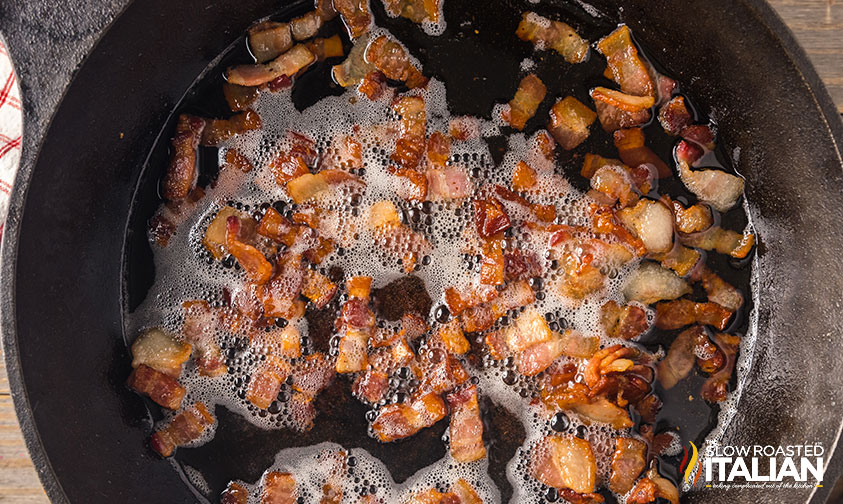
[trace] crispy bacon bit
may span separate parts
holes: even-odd
[[[132,367],[137,368],[143,364],[155,370],[177,379],[181,372],[183,364],[189,359],[192,351],[192,346],[184,342],[178,341],[171,335],[159,329],[155,328],[146,331],[139,336],[132,345],[131,350],[133,358]]]
[[[645,332],[649,329],[649,324],[645,310],[636,305],[628,304],[621,307],[614,301],[610,300],[605,303],[601,309],[601,323],[609,337],[618,338],[629,340],[636,338]]]
[[[470,345],[463,332],[458,320],[455,319],[440,326],[437,330],[433,337],[433,341],[441,343],[448,354],[458,355],[463,355],[470,349]]]
[[[235,112],[247,110],[257,98],[259,94],[259,88],[253,87],[241,86],[227,82],[224,82],[223,87],[224,95],[231,111]]]
[[[654,482],[648,478],[642,478],[635,486],[627,499],[627,503],[632,504],[649,504],[656,501],[656,494],[657,488]]]
[[[367,96],[370,100],[374,101],[380,98],[386,88],[386,76],[381,72],[377,70],[374,70],[367,73],[363,78],[358,88],[359,92]]]
[[[471,288],[467,292],[464,290],[459,290],[453,287],[448,287],[445,291],[445,302],[450,312],[455,316],[459,315],[468,308],[490,301],[499,295],[494,286],[480,284]]]
[[[691,292],[690,288],[687,283],[670,270],[664,268],[657,264],[650,262],[645,262],[640,265],[638,270],[633,273],[623,291],[625,298],[629,301],[636,301],[646,304],[651,304],[661,300],[675,299]]]
[[[722,333],[715,333],[712,338],[718,349],[722,353],[724,361],[723,365],[706,380],[701,389],[701,395],[707,402],[720,402],[726,399],[728,392],[727,386],[732,374],[735,365],[737,352],[740,344],[741,337]]]
[[[296,504],[298,497],[298,492],[295,479],[292,474],[272,471],[264,475],[264,488],[261,497],[261,504]]]
[[[610,489],[617,494],[622,495],[626,493],[632,488],[634,483],[638,476],[642,473],[646,466],[645,456],[646,458],[647,447],[645,443],[639,440],[630,438],[620,437],[616,439],[616,447],[612,457],[611,466],[611,474],[609,484]]]
[[[678,136],[683,129],[691,125],[693,119],[685,104],[684,97],[680,96],[676,96],[660,108],[658,118],[660,123],[667,134],[673,136]]]
[[[621,160],[605,158],[599,155],[587,153],[584,158],[583,165],[580,174],[586,178],[591,179],[599,169],[605,166],[623,166]]]
[[[572,150],[582,143],[589,135],[589,126],[593,123],[597,116],[592,110],[571,95],[555,103],[550,112],[550,121],[548,125],[548,130],[563,149]]]
[[[648,252],[653,253],[663,253],[673,249],[673,213],[661,202],[642,198],[634,207],[624,208],[616,212],[618,219],[642,241]]]
[[[513,173],[512,186],[515,191],[526,191],[531,189],[537,184],[537,174],[535,170],[530,167],[527,163],[521,161],[516,166]]]
[[[344,186],[356,189],[362,188],[366,184],[359,178],[343,170],[331,169],[325,169],[316,174],[308,173],[303,174],[287,182],[287,192],[296,204],[300,204],[321,196],[323,194]]]
[[[680,178],[688,190],[696,195],[700,200],[709,204],[715,209],[721,212],[726,212],[736,204],[743,192],[744,180],[737,176],[715,169],[696,170],[692,171],[686,162],[679,160],[678,165]]]
[[[389,405],[379,410],[379,414],[372,424],[373,431],[380,441],[388,442],[412,436],[422,429],[431,426],[443,418],[447,412],[445,404],[441,397],[433,392],[411,398],[409,402]]]
[[[449,391],[460,385],[464,384],[470,377],[458,359],[442,350],[433,348],[431,352],[421,353],[422,379],[420,390],[437,394]]]
[[[369,32],[372,19],[368,6],[368,0],[333,0],[333,6],[342,18],[351,39],[356,39]]]
[[[632,167],[636,167],[643,164],[651,164],[656,170],[658,178],[663,178],[670,177],[672,173],[669,167],[650,149],[644,145],[645,140],[643,131],[639,128],[617,130],[614,134],[614,142],[620,156],[624,163]]]
[[[434,131],[429,137],[427,143],[427,157],[430,163],[441,168],[445,166],[450,157],[451,149],[451,140],[440,131]]]
[[[403,179],[401,185],[397,188],[396,193],[402,198],[408,201],[424,201],[427,197],[429,185],[428,174],[423,173],[415,169],[405,168],[399,168],[391,165],[386,168],[388,172]],[[441,170],[428,170],[431,172],[441,173]]]
[[[234,148],[231,148],[226,151],[225,159],[225,163],[221,168],[221,170],[235,169],[243,173],[247,173],[253,170],[254,167],[247,157],[242,154]]]
[[[128,382],[128,386],[140,394],[146,395],[155,402],[165,408],[174,410],[179,408],[186,391],[174,378],[155,369],[144,364],[141,364],[135,368],[129,377]]]
[[[282,383],[286,380],[291,371],[291,367],[289,363],[273,355],[268,355],[265,361],[252,373],[246,397],[247,400],[260,409],[267,409],[277,397],[280,391]]]
[[[455,494],[459,499],[459,504],[483,504],[483,502],[473,487],[464,479],[460,478],[454,484],[451,489],[451,492]]]
[[[485,303],[473,306],[464,310],[460,316],[464,332],[475,332],[488,329],[496,320],[505,315],[507,311],[527,305],[535,301],[535,295],[526,280],[520,280],[510,284],[495,298]]]
[[[570,489],[561,489],[558,496],[571,504],[600,504],[605,502],[604,496],[596,493],[577,493]]]
[[[315,36],[323,24],[323,19],[319,12],[314,10],[291,20],[289,24],[291,33],[294,40],[299,41],[305,40]]]
[[[223,492],[221,493],[220,504],[247,504],[249,495],[249,492],[241,485],[231,481]]]
[[[624,128],[629,128],[636,127],[648,122],[650,118],[650,113],[649,109],[641,109],[635,112],[627,112],[606,102],[599,100],[594,100],[597,117],[599,118],[601,125],[606,132],[612,132]]]
[[[266,210],[261,220],[257,229],[257,233],[289,247],[292,246],[298,233],[297,228],[286,218],[273,208],[269,206]]]
[[[195,186],[197,170],[196,166],[197,150],[206,123],[204,119],[185,114],[179,116],[175,134],[171,142],[171,156],[167,172],[162,183],[162,193],[165,199],[172,201],[184,200]]]
[[[470,179],[464,168],[460,166],[454,165],[444,167],[440,169],[428,169],[425,174],[428,188],[428,195],[430,200],[441,199],[448,200],[464,198],[471,194],[472,186]]]
[[[383,0],[384,6],[389,14],[394,17],[399,15],[408,19],[418,24],[428,21],[432,23],[438,23],[440,16],[440,8],[442,0]]]
[[[502,112],[502,119],[510,124],[511,127],[520,131],[524,129],[526,122],[534,116],[539,105],[546,95],[546,86],[536,75],[531,73],[521,80],[514,97],[509,103],[507,108]]]
[[[632,205],[636,205],[639,201],[639,195],[634,183],[629,173],[621,164],[613,166],[609,164],[598,168],[591,178],[590,184],[593,190],[605,195],[605,203],[612,205],[619,201],[619,207],[624,208]]]
[[[627,503],[632,504],[649,504],[656,501],[656,499],[661,498],[667,501],[671,504],[679,504],[679,493],[675,486],[668,480],[660,476],[654,464],[648,471],[645,477],[640,480],[632,490],[627,499]]]
[[[546,437],[533,450],[533,457],[531,463],[531,472],[536,479],[549,486],[557,488],[567,488],[579,493],[593,493],[596,481],[596,460],[589,441],[570,436],[560,436],[552,435]]]
[[[448,395],[446,399],[451,413],[449,432],[451,456],[458,462],[472,462],[486,457],[486,450],[482,439],[483,425],[480,415],[476,386],[472,385],[460,391]]]
[[[752,249],[755,243],[755,235],[746,230],[743,234],[730,230],[726,230],[718,226],[712,226],[704,231],[691,234],[682,234],[679,238],[682,243],[688,246],[699,248],[705,250],[713,250],[723,254],[727,254],[733,257],[741,259],[746,257]]]
[[[292,319],[304,314],[299,312],[302,307],[297,306],[298,299],[304,280],[304,269],[300,256],[289,253],[278,258],[275,274],[259,289],[258,297],[261,299],[265,316],[270,317]]]
[[[595,87],[590,93],[593,100],[598,101],[627,113],[634,114],[650,108],[654,105],[655,101],[652,96],[640,96],[632,95],[603,87]]]
[[[738,290],[720,277],[705,266],[700,273],[703,287],[707,294],[709,300],[718,304],[732,311],[736,311],[743,305],[743,296]]]
[[[565,23],[545,18],[533,12],[526,12],[522,14],[522,19],[516,31],[516,35],[519,39],[532,43],[535,49],[553,49],[563,56],[566,61],[573,64],[584,61],[589,49],[588,41],[581,38],[574,29]]]
[[[374,369],[369,369],[356,377],[353,384],[352,389],[354,395],[370,403],[374,404],[381,400],[386,394],[389,388],[389,376],[384,372]]]
[[[216,260],[221,260],[228,252],[226,240],[227,221],[229,217],[233,217],[242,219],[248,222],[250,219],[248,215],[229,206],[225,206],[219,210],[214,218],[209,225],[204,235],[202,242],[205,247]]]
[[[425,145],[426,115],[424,98],[417,96],[405,96],[397,100],[392,106],[393,110],[401,116],[401,128],[400,135],[396,143],[395,152],[389,157],[407,169],[413,169],[417,167],[424,153]]]
[[[308,269],[305,275],[304,284],[302,288],[302,295],[310,299],[316,309],[321,309],[329,303],[339,288],[335,283],[331,282],[326,276],[314,270]]]
[[[229,83],[244,86],[259,86],[270,82],[282,76],[292,77],[315,60],[313,53],[303,44],[297,44],[286,52],[266,63],[240,65],[227,69],[227,79]]]
[[[632,41],[630,30],[626,25],[622,25],[597,43],[597,49],[606,57],[609,71],[613,79],[621,88],[624,93],[640,96],[647,96],[654,97],[656,91],[651,77],[645,64],[640,57],[637,49]]]
[[[214,332],[218,323],[217,314],[213,312],[206,301],[187,301],[182,304],[184,311],[184,319],[183,332],[185,340],[193,345],[195,353],[194,358],[201,375],[206,376],[218,376],[227,372],[227,367],[219,346],[214,337]]]
[[[256,24],[248,29],[249,46],[258,63],[264,63],[276,58],[291,48],[293,44],[292,37],[289,24],[270,21],[267,21]]]
[[[713,225],[713,218],[711,210],[707,205],[700,203],[686,207],[682,203],[663,196],[662,198],[668,206],[672,208],[674,215],[675,228],[681,233],[689,234],[704,231]]]
[[[187,444],[199,438],[206,429],[214,423],[214,419],[203,403],[197,402],[190,408],[175,416],[167,426],[153,434],[150,440],[151,447],[163,457],[169,457],[177,447]]]
[[[389,38],[385,35],[381,35],[371,42],[365,54],[366,59],[370,62],[389,79],[404,82],[411,89],[426,86],[428,79],[411,62],[404,47],[397,41]]]
[[[225,242],[229,253],[236,259],[246,272],[250,280],[260,285],[266,283],[272,274],[272,266],[266,259],[262,253],[254,247],[246,244],[237,239],[241,226],[241,220],[236,216],[229,216],[226,220],[226,235]]]
[[[473,202],[475,217],[475,224],[478,234],[483,238],[491,238],[497,233],[504,231],[510,227],[511,222],[501,202],[494,198],[478,199]]]
[[[679,381],[688,376],[693,368],[694,362],[694,350],[700,337],[708,340],[704,326],[694,326],[685,330],[679,334],[670,346],[667,355],[658,365],[658,377],[659,381],[665,389],[669,389],[676,385]]]
[[[368,365],[367,354],[368,341],[372,334],[375,321],[373,312],[369,307],[369,302],[372,277],[352,277],[347,282],[347,290],[350,298],[343,305],[339,322],[341,326],[341,336],[336,367],[337,373],[344,373],[362,371]]]
[[[685,299],[678,299],[673,301],[661,302],[656,305],[656,314],[655,325],[660,328],[669,330],[676,329],[693,324],[711,325],[723,331],[734,313],[714,302],[698,303]]]
[[[340,57],[344,55],[344,52],[341,39],[336,34],[328,38],[316,38],[306,43],[306,45],[311,52],[315,55],[317,61],[323,61],[330,58]]]

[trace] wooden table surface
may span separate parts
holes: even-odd
[[[843,114],[843,0],[770,0],[770,2],[793,31],[818,70],[839,110]],[[19,428],[10,394],[4,361],[0,358],[0,502],[27,504],[43,504],[49,502],[41,486],[35,470],[30,459]]]

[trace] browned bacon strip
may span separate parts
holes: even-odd
[[[510,124],[514,129],[523,130],[527,121],[534,116],[539,105],[546,95],[546,86],[536,75],[531,73],[521,80],[514,97],[509,103],[507,108],[502,112],[502,118]]]
[[[267,409],[277,397],[280,391],[282,384],[290,373],[291,367],[289,363],[274,355],[268,355],[265,361],[252,373],[246,397],[247,400],[260,409]]]
[[[573,97],[569,96],[555,103],[551,110],[548,130],[562,147],[567,150],[572,150],[583,142],[589,135],[589,127],[594,121],[597,116],[593,111]]]
[[[720,330],[726,329],[733,312],[713,302],[697,303],[687,299],[677,299],[677,300],[661,302],[656,305],[656,314],[655,325],[660,328],[669,330],[676,329],[693,324],[711,325]]]
[[[563,56],[568,63],[579,63],[585,60],[589,46],[588,42],[580,37],[573,28],[565,23],[548,19],[531,12],[525,12],[516,31],[516,36],[522,40],[531,42],[536,49],[553,49]]]
[[[208,120],[202,134],[201,144],[205,146],[215,146],[237,135],[253,130],[260,129],[262,125],[260,117],[257,113],[250,109],[238,113],[227,119],[218,119]]]
[[[184,445],[199,438],[206,429],[213,424],[214,419],[203,403],[197,402],[190,408],[177,415],[171,420],[170,424],[153,434],[150,440],[151,447],[163,457],[169,457],[177,447]]]
[[[274,471],[264,474],[263,483],[264,487],[261,496],[261,504],[296,504],[298,497],[298,492],[295,479],[292,474]]]
[[[179,408],[186,391],[175,379],[146,365],[139,365],[130,375],[128,381],[128,386],[140,394],[146,395],[155,402],[163,407],[174,410]]]
[[[483,425],[480,415],[476,386],[472,385],[460,391],[449,394],[446,398],[451,414],[449,431],[450,453],[457,462],[473,462],[486,456],[486,450],[482,439]]]
[[[370,62],[389,79],[404,82],[412,89],[426,85],[428,80],[411,62],[404,47],[398,42],[382,34],[371,42],[366,52],[366,59]]]
[[[162,193],[165,199],[172,201],[176,201],[186,198],[195,185],[197,172],[196,164],[197,150],[205,124],[205,119],[186,114],[179,115],[175,136],[171,142],[171,156],[167,172],[162,183]]]
[[[270,82],[283,76],[292,77],[315,60],[313,53],[303,44],[297,44],[285,53],[266,63],[241,65],[227,69],[227,79],[229,83],[244,86],[259,86]]]
[[[270,278],[273,270],[272,266],[263,254],[259,250],[252,246],[242,242],[237,238],[241,228],[241,220],[235,216],[231,216],[226,219],[226,245],[230,254],[235,258],[246,273],[250,280],[257,284],[261,285],[267,282]]]
[[[396,143],[395,151],[390,158],[398,163],[405,169],[413,169],[417,167],[425,149],[426,115],[424,98],[416,96],[409,96],[398,99],[392,106],[393,110],[401,116],[401,126],[400,135]]]
[[[411,398],[408,402],[389,405],[381,409],[378,416],[372,424],[373,431],[380,441],[389,442],[414,435],[422,429],[431,426],[443,418],[447,412],[445,404],[441,397],[433,392]]]
[[[616,439],[616,447],[612,457],[611,466],[611,474],[609,484],[611,490],[619,495],[623,495],[631,489],[636,479],[646,467],[646,459],[647,447],[645,443],[639,440],[630,438],[620,437]]]
[[[348,31],[350,38],[355,39],[369,32],[372,21],[372,17],[368,8],[368,0],[333,0],[333,6],[340,15]]]
[[[607,59],[608,67],[613,79],[619,84],[623,92],[638,96],[655,96],[655,86],[646,66],[640,57],[637,50],[632,41],[629,29],[626,25],[622,25],[609,35],[598,41],[597,48]]]
[[[646,312],[641,308],[632,304],[627,304],[621,307],[614,301],[608,301],[601,307],[601,322],[608,336],[618,338],[629,340],[636,338],[645,332],[649,329],[649,325]]]

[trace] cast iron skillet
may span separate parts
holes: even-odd
[[[130,4],[104,35],[76,75],[54,117],[37,155],[28,143],[3,242],[3,335],[10,381],[26,440],[49,496],[56,502],[194,502],[198,498],[179,473],[144,447],[151,419],[142,401],[123,386],[130,367],[122,333],[122,256],[131,204],[146,157],[169,114],[203,69],[255,19],[277,11],[277,2],[215,2],[155,0]],[[837,232],[843,214],[841,142],[843,129],[830,100],[800,49],[769,7],[759,0],[714,0],[684,4],[662,0],[623,1],[590,2],[605,14],[631,25],[637,37],[680,82],[704,113],[718,120],[720,140],[734,156],[735,166],[747,179],[747,193],[759,238],[759,339],[737,417],[725,436],[733,444],[781,444],[822,443],[830,455],[840,433],[843,393],[839,310],[843,241]],[[813,490],[707,490],[688,496],[687,502],[822,502],[841,469],[843,456],[837,454],[830,462],[825,487]],[[45,64],[26,29],[0,24],[18,61],[27,94],[26,76]],[[233,461],[266,466],[243,455],[260,438],[239,439],[241,453],[207,452],[208,462],[234,472]],[[27,139],[38,139],[41,117],[30,103],[27,109]],[[19,19],[14,7],[3,6],[0,19]],[[69,27],[74,19],[58,17],[51,22]]]

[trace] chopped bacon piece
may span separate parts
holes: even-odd
[[[425,149],[426,114],[424,98],[417,96],[405,96],[397,100],[392,106],[393,110],[401,116],[401,128],[400,135],[396,143],[395,151],[390,158],[405,168],[412,169],[418,166]]]
[[[538,255],[534,252],[526,252],[519,249],[515,249],[503,254],[505,263],[504,270],[504,279],[508,282],[516,280],[527,279],[540,276],[545,272],[539,261]]]
[[[524,129],[526,122],[534,116],[539,105],[546,95],[546,86],[536,75],[531,73],[521,80],[514,97],[509,103],[502,113],[502,119],[510,124],[511,127],[520,131]]]
[[[495,198],[490,198],[486,199],[478,199],[473,202],[475,217],[475,224],[478,234],[484,238],[489,238],[496,234],[509,228],[511,224],[510,219],[500,201]]]
[[[579,493],[593,493],[596,481],[596,460],[589,441],[570,436],[560,436],[552,435],[546,437],[532,451],[531,472],[536,479],[549,486],[557,488],[567,488]]]
[[[278,357],[295,358],[301,357],[301,336],[297,328],[291,324],[283,328],[275,328],[268,332],[261,329],[251,336],[251,342],[257,353],[269,355],[273,355]]]
[[[550,113],[550,122],[548,126],[548,130],[563,149],[572,150],[583,142],[589,135],[589,127],[598,115],[571,95],[553,104]]]
[[[197,174],[196,162],[197,156],[197,149],[206,123],[204,119],[186,114],[181,114],[178,120],[175,134],[171,142],[171,156],[166,174],[162,183],[162,193],[165,199],[172,201],[184,200],[195,186]]]
[[[299,41],[305,40],[315,36],[323,24],[323,19],[319,12],[315,10],[291,20],[289,24],[291,33],[294,40]]]
[[[225,163],[221,168],[221,170],[235,169],[243,173],[247,173],[253,170],[254,167],[247,157],[242,154],[234,148],[231,148],[226,151],[225,158]]]
[[[451,149],[451,140],[439,131],[434,131],[429,137],[427,143],[427,159],[434,165],[440,167],[444,167],[450,157]]]
[[[174,378],[155,369],[144,364],[141,364],[133,370],[128,380],[128,386],[137,392],[147,396],[162,407],[174,410],[179,408],[186,391]]]
[[[330,169],[325,169],[316,174],[308,173],[303,174],[287,182],[287,189],[288,193],[295,203],[300,204],[313,199],[341,187],[348,187],[358,189],[366,185],[361,179],[342,170]]]
[[[694,143],[681,140],[677,145],[674,152],[674,156],[677,161],[686,163],[693,166],[699,159],[703,157],[705,153],[703,149]]]
[[[534,376],[540,373],[549,367],[559,356],[563,355],[565,349],[563,341],[557,337],[554,337],[548,341],[535,344],[526,349],[519,354],[517,360],[517,368],[519,373],[525,376]]]
[[[482,284],[491,285],[499,285],[503,284],[505,275],[505,259],[503,251],[503,242],[502,238],[497,237],[489,239],[481,240],[482,259],[480,265],[480,280]]]
[[[459,290],[453,287],[448,287],[445,291],[445,302],[450,312],[455,316],[459,315],[468,308],[490,301],[498,296],[498,292],[494,286],[480,284],[471,288],[467,292]]]
[[[237,113],[227,119],[217,119],[207,120],[202,134],[201,145],[206,146],[216,146],[236,135],[242,134],[248,131],[260,129],[262,125],[260,117],[255,111],[249,109]]]
[[[148,233],[149,239],[161,247],[166,247],[170,239],[175,232],[177,226],[161,212],[151,218],[148,223]]]
[[[433,340],[441,343],[449,354],[458,355],[462,355],[469,351],[470,345],[462,330],[458,320],[455,319],[445,324],[441,325],[433,336]]]
[[[570,410],[575,412],[586,420],[610,424],[614,429],[619,430],[629,428],[635,424],[630,418],[626,409],[616,405],[604,397],[596,397],[587,402],[573,405]]]
[[[438,23],[440,16],[440,7],[443,0],[383,0],[384,5],[388,13],[394,17],[399,15],[408,19],[418,24],[428,21],[432,23]]]
[[[669,177],[673,174],[670,169],[650,148],[645,146],[645,140],[643,131],[639,128],[617,130],[614,134],[614,142],[620,157],[628,166],[636,167],[643,164],[649,164],[655,167],[658,178],[664,178]]]
[[[358,88],[359,92],[367,96],[370,100],[374,101],[380,98],[386,88],[386,76],[378,70],[374,70],[365,74]]]
[[[131,346],[132,360],[132,367],[137,368],[143,364],[155,370],[177,379],[181,372],[183,364],[189,359],[192,351],[192,346],[184,342],[178,341],[171,335],[159,329],[155,328],[146,331],[139,336]]]
[[[154,433],[150,440],[151,447],[163,457],[169,457],[177,447],[187,444],[199,438],[210,425],[214,424],[214,419],[203,403],[197,402],[193,406],[174,417],[167,426]]]
[[[313,397],[297,392],[293,392],[287,406],[290,413],[291,426],[293,430],[300,432],[306,432],[313,428],[313,422],[317,414],[314,404]]]
[[[498,296],[487,302],[467,308],[460,316],[464,332],[475,332],[488,329],[496,320],[505,315],[507,311],[527,305],[535,301],[536,297],[527,281],[519,280],[510,284],[500,292]]]
[[[327,38],[316,38],[306,43],[307,48],[312,52],[318,61],[323,61],[327,59],[343,56],[344,52],[341,39],[337,34]]]
[[[451,415],[449,429],[450,451],[452,457],[458,462],[472,462],[486,457],[486,450],[482,440],[483,424],[480,415],[476,386],[473,385],[462,390],[449,394],[446,398]]]
[[[684,97],[680,96],[676,96],[660,108],[658,118],[660,123],[667,134],[673,136],[678,136],[683,129],[691,125],[693,119],[690,112],[685,105]]]
[[[347,282],[347,290],[350,298],[343,305],[339,322],[342,327],[336,370],[340,373],[354,372],[364,370],[367,364],[367,353],[368,341],[372,334],[375,321],[373,312],[369,307],[369,301],[372,277],[352,277]]]
[[[225,206],[219,210],[214,218],[208,226],[201,242],[216,260],[221,260],[229,252],[226,243],[227,221],[229,217],[239,218],[247,222],[251,219],[248,215],[229,206]],[[240,230],[242,235],[246,235],[245,228],[250,225],[248,224]]]
[[[616,447],[612,457],[611,466],[611,474],[609,484],[611,490],[617,494],[622,495],[626,493],[632,488],[634,483],[638,476],[642,473],[646,466],[646,459],[647,447],[645,443],[639,440],[631,438],[620,437],[616,439]]]
[[[411,62],[404,47],[397,41],[390,38],[385,35],[381,35],[371,42],[366,52],[366,59],[370,62],[389,79],[403,82],[411,89],[426,86],[428,79]]]
[[[707,294],[709,301],[716,303],[733,312],[738,310],[743,305],[743,296],[739,291],[708,268],[704,267],[700,273],[703,287]]]
[[[450,200],[463,198],[467,197],[471,194],[472,186],[471,180],[463,167],[455,165],[453,166],[447,166],[440,169],[428,169],[425,173],[429,199],[433,200],[438,199]]]
[[[746,230],[743,234],[730,230],[726,230],[718,226],[711,226],[707,230],[697,233],[680,235],[680,240],[686,245],[707,250],[713,250],[723,254],[727,254],[733,257],[741,259],[746,257],[753,248],[755,241],[755,235]]]
[[[255,87],[240,86],[232,83],[224,82],[223,87],[224,95],[231,111],[236,112],[245,110],[251,106],[257,98],[259,94],[259,88]]]
[[[261,252],[257,249],[238,240],[238,236],[241,226],[241,220],[236,216],[229,216],[226,220],[226,237],[225,241],[228,251],[238,262],[246,272],[250,280],[260,285],[266,283],[270,278],[272,274],[272,266]]]
[[[246,397],[247,400],[260,409],[267,409],[279,394],[282,385],[289,375],[291,371],[291,367],[289,363],[273,355],[268,355],[265,361],[252,373]]]
[[[658,377],[659,381],[665,389],[669,389],[676,385],[679,381],[688,376],[693,368],[695,360],[694,352],[697,342],[701,338],[708,340],[704,326],[693,326],[681,332],[671,344],[665,357],[658,365]]]
[[[623,92],[638,96],[655,96],[655,87],[646,65],[639,56],[638,51],[632,41],[630,30],[626,25],[622,25],[597,43],[597,48],[607,59],[608,67],[614,81],[619,84]]]
[[[595,154],[587,153],[584,158],[583,165],[580,172],[581,175],[586,178],[591,179],[599,169],[605,166],[623,166],[621,160],[605,158]]]
[[[354,395],[365,400],[370,403],[374,404],[381,400],[386,394],[389,388],[389,378],[386,373],[375,369],[369,369],[357,376],[353,383],[352,390]]]
[[[570,489],[562,489],[558,492],[560,497],[571,504],[600,504],[605,502],[604,496],[596,493],[577,493]]]
[[[741,340],[739,336],[732,335],[721,333],[716,333],[711,337],[717,348],[722,354],[723,362],[722,366],[709,377],[702,386],[701,395],[707,402],[720,402],[726,399],[728,392],[727,386],[733,372],[736,360],[736,356]]]
[[[315,55],[303,44],[298,44],[274,59],[266,63],[240,65],[227,69],[227,79],[229,83],[245,86],[259,86],[270,82],[282,76],[291,77],[315,61]]]
[[[214,336],[218,321],[217,315],[213,312],[206,301],[187,301],[182,304],[184,311],[184,319],[183,332],[185,340],[194,346],[196,364],[202,376],[218,376],[227,372],[227,367],[219,346]]]
[[[701,263],[702,255],[695,249],[686,247],[677,241],[670,251],[662,254],[651,254],[651,258],[660,262],[663,267],[672,269],[680,276],[685,276],[692,272]]]
[[[305,270],[300,256],[289,253],[280,257],[277,262],[275,274],[259,289],[258,296],[262,302],[265,316],[270,317],[292,319],[302,315],[298,313],[299,309],[296,303],[304,281]]]
[[[372,63],[368,61],[365,57],[368,46],[369,40],[368,36],[364,36],[355,42],[347,58],[340,64],[332,67],[332,74],[335,81],[342,87],[349,87],[358,84],[368,75],[376,69]],[[368,0],[359,0],[365,2]]]
[[[628,171],[622,165],[604,165],[594,172],[590,182],[592,189],[601,193],[606,196],[605,202],[612,205],[619,201],[619,207],[624,208],[632,205],[636,205],[639,201],[639,195],[634,183]]]
[[[618,219],[642,241],[648,252],[653,253],[665,253],[673,248],[674,226],[674,218],[672,212],[662,202],[648,199],[641,199],[634,207],[624,208],[616,212]]]
[[[512,187],[516,191],[526,191],[533,188],[537,182],[537,172],[525,162],[521,161],[516,166],[513,173]]]
[[[479,137],[480,135],[480,127],[479,120],[472,116],[461,116],[452,118],[449,122],[449,134],[452,139],[461,141]]]
[[[668,206],[672,208],[674,215],[675,228],[681,233],[689,234],[704,231],[713,225],[713,218],[711,210],[707,205],[700,203],[691,205],[686,208],[682,203],[663,196],[663,199]]]
[[[627,499],[628,504],[650,504],[656,501],[656,494],[657,488],[654,482],[647,478],[641,478],[635,486]]]
[[[649,504],[655,502],[657,498],[661,498],[672,504],[679,504],[679,493],[675,486],[668,480],[660,476],[654,464],[646,473],[646,477],[640,479],[627,498],[627,504]]]
[[[679,161],[678,165],[680,178],[688,190],[696,195],[700,200],[709,204],[715,209],[721,212],[725,212],[733,208],[743,193],[744,179],[717,169],[691,170],[686,162]]]
[[[389,442],[411,436],[424,428],[431,426],[443,418],[447,412],[445,404],[441,397],[433,392],[411,398],[409,402],[389,405],[381,409],[377,417],[372,424],[373,431],[380,441]]]
[[[637,96],[628,94],[618,91],[603,87],[595,87],[590,93],[593,100],[598,101],[627,113],[634,114],[650,108],[654,105],[655,101],[652,96]]]
[[[291,48],[293,44],[293,41],[289,24],[270,21],[265,21],[252,26],[248,29],[249,46],[258,63],[264,63],[276,58]]]
[[[579,63],[585,60],[589,46],[588,41],[581,38],[572,27],[563,22],[547,19],[533,12],[524,12],[515,35],[520,39],[532,43],[536,49],[553,49],[563,56],[568,63]]]
[[[333,298],[338,289],[337,285],[329,280],[326,276],[314,270],[308,269],[305,274],[305,279],[302,288],[302,294],[309,299],[318,310],[327,305]]]
[[[645,262],[640,265],[638,270],[633,273],[623,291],[625,298],[629,301],[636,301],[646,304],[651,304],[663,300],[675,299],[691,292],[690,286],[672,271],[664,268],[657,264],[650,262]]]
[[[713,150],[715,146],[714,139],[714,133],[710,126],[706,125],[691,125],[682,129],[680,136],[685,139],[695,143],[707,150]]]
[[[305,159],[300,155],[293,152],[288,153],[281,151],[274,158],[270,160],[267,166],[274,175],[277,185],[284,187],[288,182],[310,173]]]
[[[715,302],[698,303],[685,299],[678,299],[671,301],[661,302],[656,305],[656,314],[655,325],[660,328],[669,330],[676,329],[693,324],[711,325],[722,331],[726,328],[733,313]]]
[[[249,492],[241,485],[231,481],[223,492],[221,493],[220,504],[247,504],[248,502]]]
[[[483,504],[483,502],[473,487],[464,479],[460,478],[452,485],[451,490],[459,499],[459,504]]]
[[[608,336],[628,340],[638,337],[649,329],[649,325],[646,312],[641,308],[635,305],[627,304],[621,307],[614,301],[610,300],[605,303],[601,308],[601,322]]]
[[[415,169],[405,168],[398,168],[391,165],[387,167],[387,172],[404,179],[396,191],[399,196],[408,201],[423,201],[427,198],[429,182],[428,175]],[[429,170],[432,172],[440,172],[440,170]]]
[[[297,363],[293,368],[292,372],[293,380],[292,386],[293,390],[309,397],[314,398],[323,390],[330,385],[335,375],[335,370],[331,360],[321,353],[317,352],[309,355]]]
[[[263,480],[264,488],[261,495],[261,504],[296,504],[298,500],[298,492],[295,479],[292,474],[273,471],[265,474]]]
[[[464,384],[470,377],[458,359],[439,349],[434,348],[431,352],[421,353],[422,377],[421,390],[438,394],[451,390],[460,385]]]
[[[650,118],[650,109],[641,109],[634,112],[625,111],[609,103],[599,100],[594,100],[596,113],[604,130],[609,133],[624,128],[631,128],[639,126],[648,122]]]
[[[286,218],[273,208],[269,206],[266,210],[261,220],[257,229],[257,233],[289,247],[292,246],[298,233],[296,227]]]
[[[579,358],[591,358],[599,348],[600,343],[598,337],[594,336],[586,336],[580,332],[572,329],[568,329],[560,334],[554,333],[555,337],[560,341],[561,350],[563,355]]]
[[[368,6],[368,0],[333,0],[333,6],[342,18],[351,39],[356,39],[369,32],[372,19]]]

